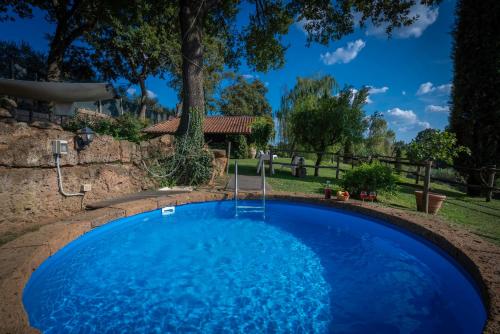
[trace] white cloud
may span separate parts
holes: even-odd
[[[387,92],[389,88],[386,86],[385,86],[378,88],[373,86],[369,86],[369,90],[368,93],[371,94],[376,94],[385,93]]]
[[[443,84],[438,86],[434,86],[432,82],[425,82],[427,83],[422,83],[419,87],[416,93],[416,95],[423,95],[432,93],[443,94],[449,94],[451,91],[452,84]]]
[[[402,93],[402,95],[406,95],[406,91],[403,90]]]
[[[429,122],[420,120],[413,110],[404,110],[396,107],[388,110],[387,111],[388,118],[391,120],[391,124],[395,126],[399,132],[405,132],[413,130],[417,130],[430,128],[431,126]]]
[[[425,109],[427,112],[444,113],[448,113],[450,110],[449,106],[429,105],[427,105]]]
[[[329,65],[340,63],[348,63],[353,60],[364,47],[366,44],[363,40],[359,39],[353,42],[349,42],[346,47],[337,48],[334,52],[327,52],[320,55],[320,59],[322,60],[324,64]]]
[[[396,107],[391,109],[387,111],[387,114],[397,121],[409,124],[412,124],[417,122],[417,115],[411,110],[404,110]]]
[[[413,37],[417,38],[421,36],[425,30],[437,20],[439,13],[439,8],[437,7],[434,8],[418,3],[411,8],[408,16],[416,18],[414,23],[408,26],[404,26],[393,30],[393,36],[400,38],[408,38]],[[386,36],[386,29],[387,25],[381,25],[377,27],[370,25],[366,31],[366,35],[382,36]]]
[[[157,94],[150,90],[147,90],[147,94],[148,98],[149,98],[153,99],[157,97]]]
[[[132,87],[131,87],[127,89],[126,93],[131,96],[136,95],[134,94],[139,93],[137,89]],[[150,90],[147,90],[147,94],[148,98],[149,98],[153,99],[157,97],[157,94]]]
[[[250,74],[244,74],[241,76],[245,79],[250,80],[248,79],[253,79],[254,77],[254,75]]]

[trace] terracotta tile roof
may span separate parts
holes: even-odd
[[[255,120],[255,116],[207,116],[204,120],[204,134],[242,134],[246,135],[251,133],[250,124]],[[154,125],[145,129],[144,132],[154,134],[174,134],[179,126],[180,118],[173,118]]]

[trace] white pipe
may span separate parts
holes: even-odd
[[[60,155],[58,154],[56,154],[56,162],[58,179],[59,189],[62,195],[67,196],[65,197],[76,196],[84,196],[84,193],[66,193],[63,188],[62,177],[61,171],[60,168]]]

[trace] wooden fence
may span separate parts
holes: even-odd
[[[345,169],[340,168],[341,158],[349,161],[352,169],[355,165],[365,162],[370,163],[377,161],[386,165],[394,166],[395,171],[399,173],[403,172],[410,174],[415,175],[415,184],[419,183],[421,178],[423,178],[423,207],[426,213],[428,213],[429,195],[432,180],[434,181],[451,184],[455,186],[477,187],[486,192],[486,201],[491,201],[494,191],[500,191],[500,188],[495,188],[495,174],[500,171],[495,165],[486,166],[479,168],[474,168],[450,165],[440,163],[441,166],[459,171],[465,171],[469,173],[477,173],[481,181],[481,185],[474,185],[431,176],[431,172],[433,165],[433,161],[415,162],[405,158],[378,155],[368,156],[341,155],[340,153],[292,150],[288,150],[271,147],[269,153],[270,157],[269,164],[269,174],[271,177],[274,173],[274,165],[278,165],[288,167],[305,167],[314,168],[319,172],[320,169],[336,169],[335,176],[338,180],[340,171],[345,172]],[[273,154],[287,153],[291,157],[302,154],[321,154],[325,157],[331,156],[331,163],[335,161],[335,165],[330,166],[284,163],[273,160]],[[403,166],[415,167],[415,171],[403,168]],[[424,173],[421,174],[422,169]]]

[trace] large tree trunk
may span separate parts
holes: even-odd
[[[183,56],[182,63],[182,68],[183,88],[182,95],[183,99],[181,120],[176,134],[181,135],[188,133],[191,136],[198,131],[202,132],[202,121],[204,116],[205,103],[203,85],[203,61],[202,38],[202,25],[204,13],[204,8],[200,8],[201,1],[185,0],[180,0],[180,10],[179,15],[181,30],[182,45],[181,50]],[[191,122],[192,119],[200,119],[201,122]],[[200,123],[195,129],[191,123]]]
[[[56,28],[54,36],[51,42],[48,56],[47,61],[47,81],[61,81],[62,73],[62,65],[63,59],[68,43],[64,38],[64,32],[67,28],[66,22],[59,22]]]
[[[140,80],[139,83],[141,91],[140,110],[139,114],[139,118],[142,120],[145,120],[146,118],[146,113],[147,107],[146,103],[147,99],[147,90],[145,84],[145,80]]]
[[[315,165],[314,177],[315,176],[319,176],[319,167],[322,161],[323,157],[323,153],[318,153],[317,154],[317,159]],[[323,150],[321,150],[321,152],[325,151]]]

